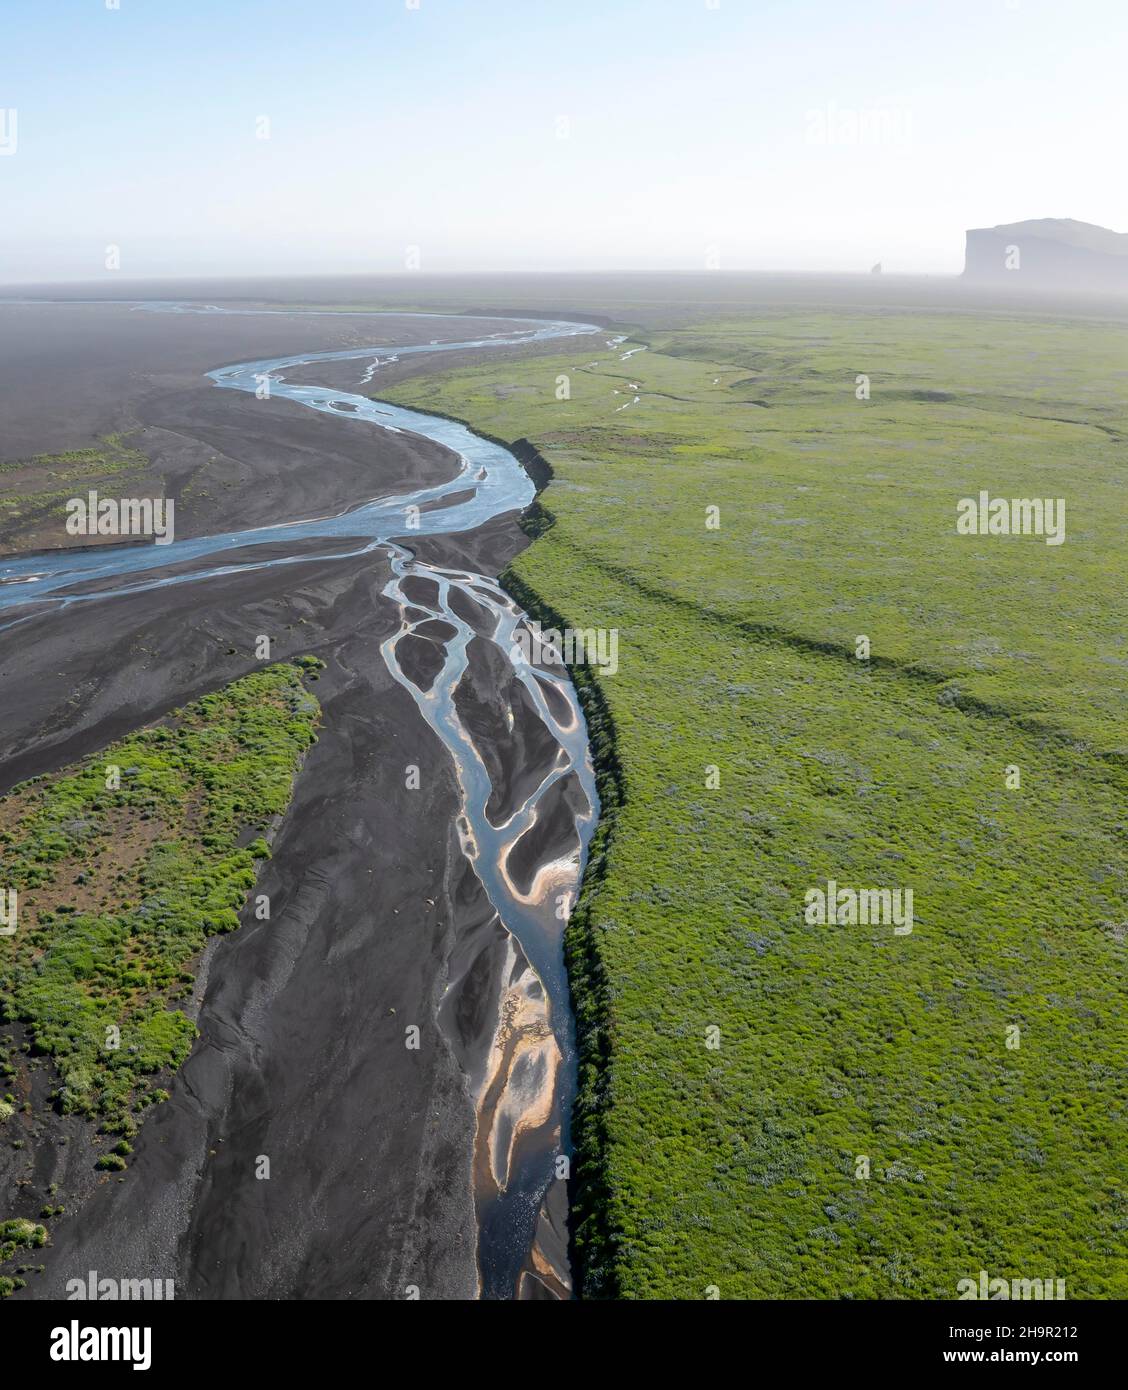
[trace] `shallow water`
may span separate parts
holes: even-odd
[[[574,901],[598,807],[585,723],[566,671],[526,665],[512,639],[526,616],[489,576],[423,564],[409,550],[412,538],[464,532],[533,501],[534,485],[512,454],[454,421],[291,379],[298,368],[315,363],[362,360],[370,381],[380,362],[426,352],[485,349],[597,331],[589,325],[504,319],[511,327],[485,337],[402,346],[363,347],[235,364],[207,373],[218,387],[288,399],[314,410],[364,419],[381,429],[410,431],[455,450],[461,460],[458,474],[446,483],[374,499],[340,514],[153,545],[111,546],[10,558],[0,562],[0,628],[31,623],[44,612],[247,570],[350,557],[377,550],[389,555],[393,574],[383,592],[401,608],[401,626],[380,647],[390,673],[408,692],[453,759],[462,799],[459,829],[462,845],[499,915],[532,969],[514,980],[505,1066],[500,1028],[490,1095],[479,1097],[479,1130],[475,1169],[482,1295],[511,1298],[529,1255],[540,1208],[569,1144],[568,1122],[575,1083],[574,1036],[561,944],[568,906]],[[475,632],[451,604],[457,590],[488,614],[494,630],[479,634],[500,652],[562,750],[541,782],[503,824],[493,825],[485,812],[492,788],[488,771],[460,719],[453,695],[467,667],[467,647]],[[578,784],[575,851],[540,869],[525,892],[506,872],[506,857],[522,835],[533,827],[545,794],[569,776]],[[443,646],[443,667],[425,692],[409,676],[396,656],[400,642],[422,623],[438,618],[455,630]],[[151,303],[134,306],[148,312],[247,313],[288,311],[227,310],[205,305]],[[405,598],[401,585],[411,576],[427,577],[438,586],[434,602]],[[354,539],[357,544],[321,557],[308,541]],[[256,561],[254,546],[276,547]],[[301,544],[301,553],[279,554],[278,549]]]

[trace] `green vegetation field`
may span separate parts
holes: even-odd
[[[266,837],[287,806],[301,757],[315,737],[320,706],[303,681],[321,662],[305,657],[298,665],[275,665],[235,682],[111,746],[81,765],[19,785],[0,801],[0,884],[19,895],[16,931],[0,940],[0,1140],[22,1146],[24,1116],[34,1124],[28,1066],[49,1066],[56,1082],[51,1101],[60,1111],[87,1114],[118,1142],[98,1159],[98,1167],[123,1169],[144,1108],[168,1095],[157,1083],[185,1060],[197,1032],[192,1019],[176,1005],[192,996],[195,960],[211,935],[232,930],[268,848]],[[16,1052],[13,1024],[23,1027],[29,1059]],[[27,1239],[0,1241],[0,1261]]]
[[[963,1277],[1064,1278],[1068,1298],[1128,1297],[1128,725],[1128,505],[1128,329],[1114,324],[973,313],[775,310],[689,324],[651,313],[622,347],[469,368],[384,390],[389,399],[454,415],[495,437],[532,440],[556,472],[542,500],[549,526],[508,575],[513,590],[578,626],[620,629],[620,672],[600,681],[594,715],[607,793],[621,769],[623,804],[610,810],[568,941],[583,1049],[576,1199],[583,1286],[589,1295],[638,1297],[953,1298]],[[984,489],[994,496],[1065,498],[1066,541],[956,535],[957,500]],[[803,894],[827,883],[914,889],[915,929],[806,923]],[[860,374],[870,377],[870,400],[855,396]]]
[[[109,435],[93,447],[73,450],[59,455],[40,455],[28,460],[0,462],[0,546],[7,551],[55,547],[65,542],[66,501],[75,495],[84,498],[90,489],[98,490],[110,485],[126,495],[138,494],[151,478],[151,463],[143,453],[129,444],[123,435]],[[157,495],[163,490],[157,479]]]

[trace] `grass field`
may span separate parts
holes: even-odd
[[[66,530],[66,501],[75,496],[85,499],[89,490],[114,489],[117,495],[138,495],[153,481],[149,459],[120,435],[111,435],[100,440],[96,446],[56,455],[40,455],[28,460],[0,463],[0,548],[11,552],[59,547],[71,541]],[[157,479],[157,495],[163,491]]]
[[[1001,314],[775,310],[687,324],[653,311],[621,347],[466,369],[385,389],[388,399],[451,414],[494,436],[537,444],[556,474],[542,501],[551,525],[513,567],[509,583],[579,628],[618,628],[620,670],[598,688],[616,735],[602,759],[621,768],[623,794],[568,935],[583,1055],[577,1134],[576,1218],[585,1292],[630,1297],[954,1298],[963,1277],[1064,1278],[1068,1298],[1128,1297],[1128,1188],[1123,1159],[1128,1109],[1128,643],[1126,629],[1128,330],[1118,325]],[[1065,540],[956,534],[957,501],[986,489],[992,496],[1065,499]],[[914,929],[808,922],[804,895],[825,884],[914,890]]]
[[[196,1034],[195,1024],[179,1005],[191,998],[196,959],[212,935],[235,929],[275,820],[286,810],[301,756],[315,738],[320,706],[303,681],[320,662],[305,657],[296,665],[275,665],[233,683],[112,745],[82,765],[19,785],[0,801],[0,883],[16,896],[15,930],[0,939],[0,1139],[23,1148],[26,1122],[35,1128],[29,1067],[49,1067],[55,1082],[50,1103],[62,1112],[88,1114],[112,1143],[96,1162],[101,1169],[124,1169],[144,1109],[168,1095],[158,1083],[185,1060]],[[0,1262],[28,1241],[15,1236],[0,1245]],[[12,1024],[22,1027],[28,1055],[16,1050]]]

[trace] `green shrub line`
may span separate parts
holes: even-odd
[[[19,894],[20,922],[15,935],[0,941],[0,1020],[24,1025],[32,1054],[49,1058],[62,1083],[53,1098],[61,1111],[97,1118],[104,1131],[129,1137],[137,1127],[132,1113],[166,1096],[149,1088],[154,1074],[175,1070],[185,1059],[198,1032],[192,1020],[173,1004],[191,995],[195,977],[190,965],[212,935],[235,930],[275,824],[289,803],[300,762],[315,737],[321,707],[302,682],[317,671],[315,657],[253,673],[114,743],[78,767],[19,784],[0,805],[18,799],[19,819],[0,830],[0,875]],[[75,905],[74,897],[99,893],[102,900]],[[3,1058],[5,1076],[13,1073],[10,1058]]]

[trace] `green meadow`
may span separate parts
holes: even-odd
[[[62,1112],[87,1114],[120,1141],[97,1161],[101,1168],[123,1168],[142,1110],[167,1095],[156,1083],[185,1060],[196,1034],[195,1024],[181,1006],[192,997],[196,959],[212,935],[234,930],[261,861],[269,855],[267,837],[287,806],[301,757],[315,737],[320,705],[303,682],[320,663],[311,656],[294,665],[275,665],[235,682],[104,749],[81,765],[18,785],[0,801],[0,881],[17,895],[16,930],[0,938],[0,1137],[19,1144],[20,1115],[31,1109],[26,1064],[51,1067],[53,1104]],[[12,1024],[22,1025],[28,1057],[16,1051]]]
[[[1126,622],[1128,333],[1123,325],[1016,314],[772,308],[694,322],[654,309],[574,352],[414,378],[380,394],[452,415],[497,438],[532,440],[553,468],[534,542],[506,575],[515,594],[573,627],[619,629],[619,672],[581,674],[601,765],[606,813],[567,941],[581,1042],[574,1195],[582,1287],[589,1296],[952,1299],[964,1277],[1062,1278],[1069,1298],[1128,1297],[1128,969],[1128,643]],[[1064,544],[1033,535],[957,535],[957,503],[986,489],[992,497],[1064,499]],[[827,884],[913,890],[913,927],[807,922],[804,895]]]
[[[65,535],[66,501],[75,496],[85,498],[89,489],[100,490],[109,485],[127,495],[140,491],[151,471],[147,456],[127,443],[124,435],[110,435],[100,440],[96,446],[54,455],[40,455],[30,459],[0,463],[0,543],[6,551],[57,547]]]

